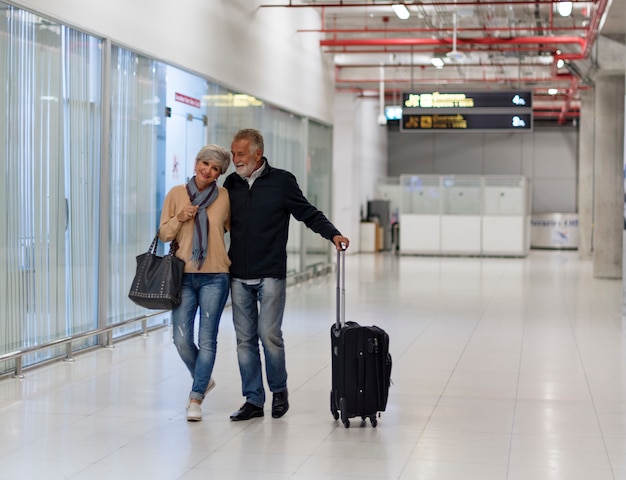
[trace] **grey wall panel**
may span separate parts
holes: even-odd
[[[415,133],[403,133],[400,135],[389,135],[388,140],[388,155],[389,165],[388,176],[396,177],[406,173],[435,174],[435,155],[434,150],[435,136],[427,134]]]
[[[515,133],[490,134],[484,136],[484,150],[485,154],[484,165],[484,171],[492,175],[523,175],[523,139],[528,136],[527,134]]]
[[[440,134],[435,136],[435,169],[437,174],[462,175],[467,175],[480,174],[483,169],[484,152],[482,135],[466,134]]]
[[[534,157],[534,178],[551,178],[555,179],[566,178],[571,179],[576,178],[577,172],[577,135],[570,131],[550,129],[546,131],[539,131],[534,133],[534,146],[536,154]]]
[[[532,185],[532,192],[531,209],[532,213],[576,213],[576,184],[570,180],[566,179],[535,179]]]
[[[525,134],[520,137],[521,141],[522,157],[522,170],[521,174],[525,176],[530,179],[534,179],[534,159],[535,155],[534,134],[527,135]],[[532,183],[531,186],[532,189]]]

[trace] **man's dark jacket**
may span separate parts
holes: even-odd
[[[308,228],[329,240],[340,233],[321,211],[309,203],[303,194],[294,175],[285,170],[271,167],[264,156],[266,164],[262,173],[254,182],[251,188],[241,176],[235,172],[230,174],[224,182],[224,186],[229,192],[231,208],[231,222],[229,255],[231,262],[230,273],[234,278],[253,279],[268,277],[277,278],[286,278],[287,258],[286,248],[288,237],[290,213],[296,219],[305,223]]]

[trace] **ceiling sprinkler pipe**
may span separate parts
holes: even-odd
[[[433,38],[358,38],[356,39],[324,39],[320,40],[320,46],[325,47],[348,47],[371,46],[385,47],[398,46],[447,46],[454,43],[454,39],[446,38],[441,39]],[[457,44],[466,45],[522,45],[575,44],[584,49],[586,40],[576,36],[532,36],[526,37],[498,38],[494,37],[457,40]]]

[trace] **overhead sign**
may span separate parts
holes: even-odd
[[[484,91],[480,92],[415,92],[403,93],[401,131],[452,130],[514,130],[527,131],[532,130],[532,92],[526,91]]]
[[[514,109],[527,109],[532,108],[532,92],[506,91],[490,91],[488,92],[444,93],[440,92],[422,93],[403,93],[403,109],[423,108],[432,109],[448,108],[459,109],[491,108]]]
[[[423,115],[403,114],[402,118],[401,129],[406,131],[427,130],[497,130],[510,129],[523,130],[527,131],[532,129],[532,115],[528,113],[516,114],[504,113],[472,113],[440,114]]]

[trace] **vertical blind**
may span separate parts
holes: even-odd
[[[5,152],[1,159],[5,229],[0,232],[0,244],[3,253],[0,257],[0,311],[4,333],[1,351],[10,351],[47,342],[93,328],[95,323],[96,285],[94,275],[98,232],[97,225],[99,170],[99,120],[101,56],[98,40],[20,9],[1,4],[5,13],[0,20],[0,60],[5,68],[0,69],[0,82],[6,95],[0,95],[0,104],[5,115],[0,118],[0,134]],[[24,365],[56,355],[54,349],[40,351],[24,359]]]
[[[109,230],[107,252],[109,261],[108,270],[108,286],[107,325],[139,316],[144,310],[134,304],[127,298],[128,288],[134,276],[137,255],[146,251],[156,232],[159,207],[156,203],[158,169],[156,149],[156,124],[158,100],[156,62],[122,48],[113,46],[111,52],[111,112],[109,192]],[[119,333],[127,333],[140,327],[132,324],[121,329]]]

